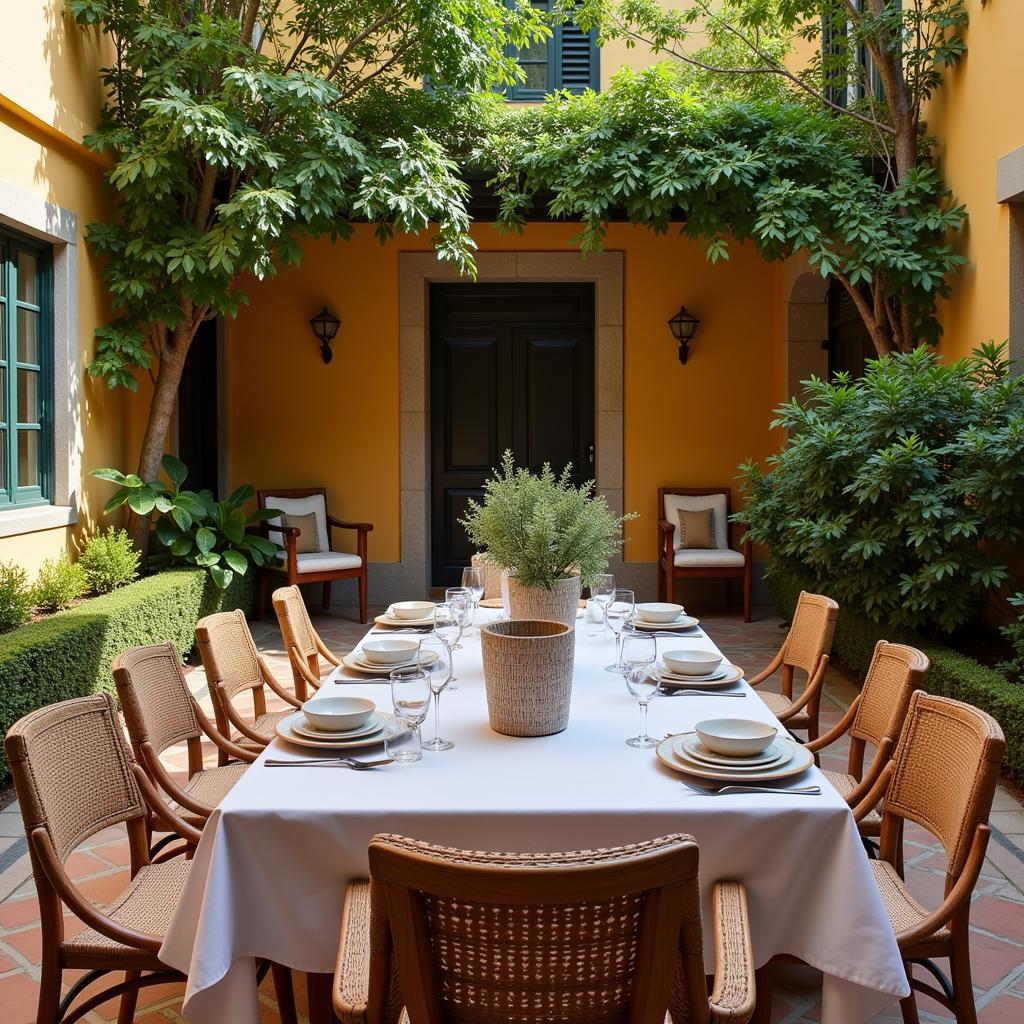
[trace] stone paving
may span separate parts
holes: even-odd
[[[985,869],[975,893],[972,915],[972,959],[980,1024],[1020,1024],[1024,1019],[1024,808],[1007,787],[999,787],[991,820],[995,830]],[[28,1024],[34,1020],[41,944],[37,907],[18,805],[11,804],[0,810],[0,1024]],[[127,882],[128,851],[122,828],[111,828],[93,837],[71,856],[67,870],[88,898],[99,904],[109,901]],[[748,626],[733,612],[710,611],[701,615],[717,643],[751,675],[768,662],[784,636],[780,620],[762,610]],[[820,1021],[820,976],[809,968],[789,968],[777,974],[772,1024],[812,1024]],[[907,871],[909,888],[928,907],[941,901],[945,859],[941,848],[921,829],[907,828]],[[181,985],[169,985],[141,991],[136,1019],[141,1024],[181,1022]],[[333,650],[348,651],[364,631],[339,609],[337,614],[318,616],[315,624]],[[854,683],[833,669],[827,678],[822,727],[834,725],[856,692]],[[255,639],[279,679],[291,681],[275,623],[253,623]],[[273,1024],[279,1020],[269,978],[261,992],[261,1024]],[[950,1019],[936,1003],[920,998],[921,1020],[932,1022]],[[823,767],[845,768],[846,746],[839,743],[822,758]],[[201,667],[189,673],[190,686],[208,709],[209,703]],[[116,1019],[117,1006],[110,1002],[84,1019],[99,1024]],[[295,987],[299,1014],[305,1020],[305,986],[297,975]],[[881,1023],[901,1020],[897,1008],[875,1018]],[[184,752],[171,752],[170,762],[183,770]],[[64,919],[69,933],[81,928],[70,915]]]

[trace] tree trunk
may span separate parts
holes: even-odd
[[[158,478],[185,361],[196,328],[187,322],[176,329],[163,346],[141,451],[137,473],[144,482],[151,482]],[[127,530],[132,543],[145,559],[148,549],[151,515],[141,516],[133,512],[129,516]]]

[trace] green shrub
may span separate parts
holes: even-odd
[[[132,544],[127,532],[110,527],[107,531],[94,534],[86,543],[78,562],[84,571],[89,588],[99,594],[107,593],[134,580],[137,576],[140,556]]]
[[[7,632],[21,625],[29,618],[33,605],[32,597],[27,582],[27,573],[21,568],[13,563],[0,563],[0,633]]]
[[[137,645],[173,641],[183,656],[193,647],[196,620],[215,611],[236,607],[249,611],[252,605],[251,579],[239,576],[225,591],[216,587],[205,570],[189,569],[156,574],[0,636],[0,735],[26,713],[45,705],[102,690],[114,691],[110,662],[120,653]],[[0,749],[0,782],[8,775],[7,763]]]
[[[870,362],[863,380],[838,375],[831,384],[815,379],[805,382],[810,398],[783,404],[773,425],[787,429],[786,443],[764,474],[754,463],[742,467],[747,505],[738,517],[749,525],[753,540],[771,547],[774,564],[797,575],[874,622],[930,631],[948,631],[978,615],[984,589],[1009,579],[1008,569],[981,541],[1015,544],[1024,535],[1024,376],[1009,376],[1004,347],[988,344],[967,359],[945,364],[926,348]]]
[[[1001,627],[1000,631],[1003,636],[1012,646],[1014,653],[1013,658],[996,666],[997,669],[1016,681],[1021,681],[1024,676],[1024,612],[1011,622]],[[1008,599],[1011,606],[1019,609],[1024,608],[1024,593],[1017,592]]]
[[[72,562],[66,550],[55,560],[49,559],[44,562],[32,587],[31,594],[34,605],[45,611],[58,611],[68,608],[73,601],[84,593],[87,588],[86,573],[78,563]]]
[[[1019,783],[1024,783],[1024,685],[1009,682],[999,671],[983,666],[969,657],[911,631],[894,629],[879,625],[841,606],[832,650],[843,664],[862,678],[868,668],[875,645],[879,639],[908,643],[924,651],[931,660],[931,667],[924,686],[930,692],[963,701],[989,713],[1000,723],[1006,739],[1005,770]],[[778,613],[788,619],[792,617],[800,591],[815,589],[811,583],[773,567],[767,580]]]

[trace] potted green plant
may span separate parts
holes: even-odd
[[[610,558],[622,549],[622,525],[636,514],[617,518],[602,496],[595,495],[592,481],[577,487],[571,481],[569,465],[557,477],[547,463],[538,475],[516,466],[511,452],[505,451],[500,469],[484,484],[484,502],[469,501],[467,514],[461,521],[472,543],[507,574],[510,619],[549,619],[573,626],[582,587],[606,570]]]

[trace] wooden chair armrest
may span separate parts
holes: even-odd
[[[819,662],[818,667],[814,675],[809,681],[801,694],[779,718],[783,723],[799,712],[819,693],[822,688],[829,659],[829,655],[822,655]]]
[[[950,922],[953,918],[970,900],[973,890],[981,871],[991,831],[987,824],[977,824],[967,861],[962,872],[951,890],[937,909],[928,915],[912,928],[897,933],[896,938],[901,950],[910,948],[918,942],[929,937],[937,930]]]
[[[56,854],[49,836],[44,828],[35,828],[29,836],[29,842],[47,877],[61,900],[89,927],[118,943],[145,950],[157,954],[163,942],[163,937],[137,931],[113,921],[94,907],[92,903],[85,899],[66,873]]]
[[[803,744],[809,751],[816,753],[840,739],[851,727],[862,699],[862,694],[857,694],[840,721],[829,731],[814,740],[810,740]]]
[[[861,821],[870,811],[876,807],[887,791],[894,768],[891,760],[886,763],[866,794],[851,809],[855,822]]]
[[[368,523],[344,521],[328,514],[327,519],[328,525],[335,528],[356,530],[360,532],[372,532],[374,528],[373,524]]]
[[[193,705],[201,729],[212,742],[231,757],[251,763],[258,758],[259,754],[236,744],[217,730],[215,725],[209,720],[193,697]]]
[[[878,778],[891,758],[894,742],[893,738],[888,736],[882,738],[870,767],[861,780],[846,797],[846,801],[851,808],[859,808],[867,794],[871,792]],[[869,805],[860,817],[862,817],[868,813],[874,805]]]
[[[313,690],[314,692],[320,688],[321,684],[321,680],[312,673],[304,659],[299,654],[293,644],[288,646],[288,652],[289,660],[292,667]]]
[[[294,695],[285,690],[269,670],[262,658],[260,658],[259,663],[261,675],[265,684],[279,697],[296,709],[301,709],[302,703]]]
[[[141,744],[141,752],[144,768],[148,777],[155,787],[162,788],[167,795],[178,804],[196,813],[208,818],[212,812],[213,808],[197,801],[188,794],[167,771],[150,742],[146,741]]]
[[[355,880],[348,884],[343,905],[341,930],[333,986],[333,1002],[335,1011],[342,1024],[366,1024],[369,996],[369,977],[371,942],[370,931],[370,883],[366,880]]]
[[[755,972],[745,886],[737,881],[722,881],[713,885],[712,898],[714,919],[715,965],[714,987],[710,996],[710,1019],[713,1024],[746,1024],[752,1017],[755,1006]]]
[[[202,833],[179,817],[167,803],[161,797],[142,767],[136,763],[132,765],[132,769],[146,802],[156,817],[168,830],[178,834],[188,842],[194,844],[198,844]]]
[[[756,686],[763,682],[774,674],[782,664],[785,651],[784,647],[779,650],[768,666],[755,676],[747,679],[748,684],[752,686]]]
[[[318,634],[315,637],[315,642],[319,655],[325,658],[331,664],[336,667],[341,665],[341,660],[325,646]]]
[[[244,736],[248,739],[265,747],[269,741],[254,730],[251,725],[244,720],[230,701],[225,701],[224,710],[226,716],[231,724]]]
[[[658,519],[658,526],[659,534],[669,533],[673,532],[675,528],[672,523],[664,519]]]

